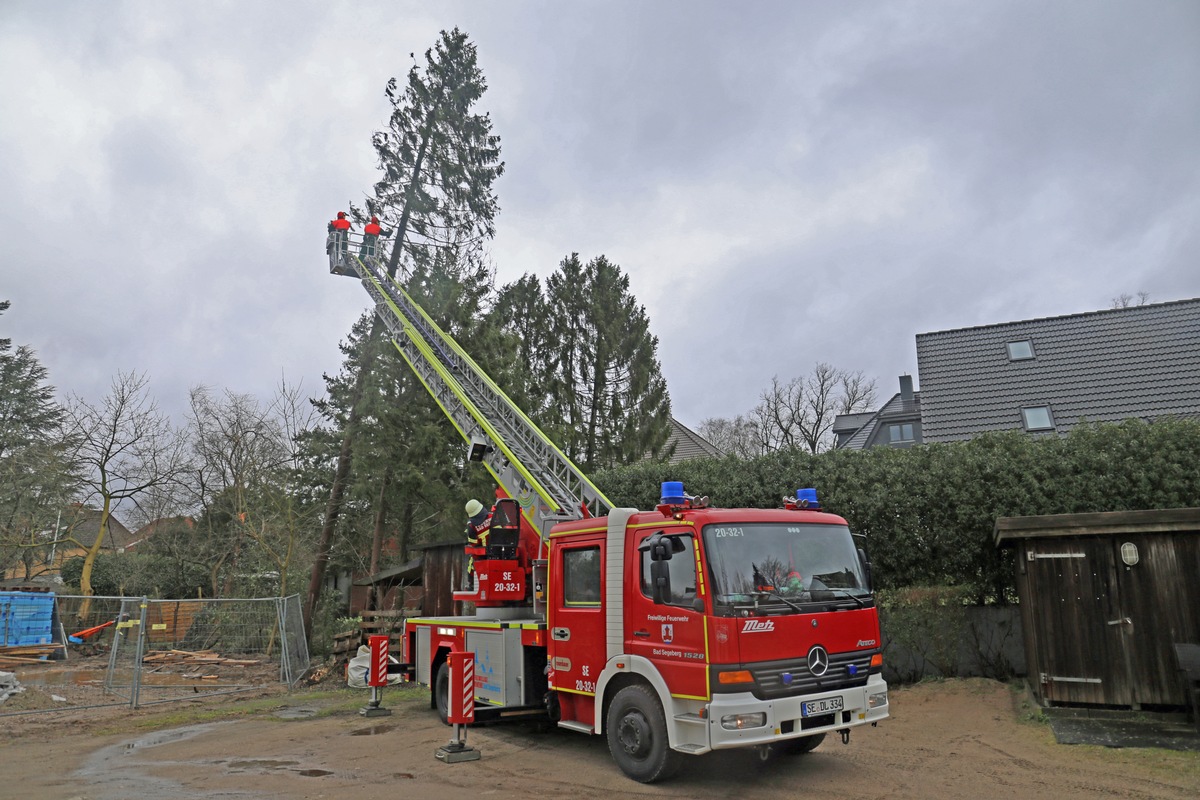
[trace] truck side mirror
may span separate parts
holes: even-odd
[[[653,560],[651,564],[651,583],[652,599],[655,604],[663,604],[672,596],[669,564],[664,560]]]
[[[865,588],[870,591],[873,590],[872,569],[871,563],[867,558],[864,548],[858,548],[857,553],[864,572],[866,584]]]
[[[683,544],[677,537],[667,536],[661,530],[646,539],[637,547],[640,552],[649,552],[652,562],[669,561],[674,553],[686,550]]]

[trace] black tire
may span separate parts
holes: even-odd
[[[433,687],[433,699],[438,714],[443,724],[449,725],[448,713],[449,708],[450,669],[448,661],[443,661],[438,668]]]
[[[826,737],[826,733],[820,733],[789,740],[778,744],[777,746],[782,754],[789,755],[802,755],[810,752],[820,745]]]
[[[606,736],[611,755],[619,767],[629,777],[644,784],[671,778],[681,767],[681,755],[670,748],[662,705],[651,689],[640,683],[623,688],[617,693],[609,708],[606,721]]]

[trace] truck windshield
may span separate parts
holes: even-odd
[[[703,535],[708,565],[714,586],[714,610],[734,613],[746,606],[763,607],[779,606],[779,613],[793,613],[798,610],[809,610],[809,604],[816,603],[826,606],[831,602],[846,602],[849,607],[860,607],[869,595],[856,548],[848,528],[842,525],[754,523],[737,525],[722,524],[704,526]]]

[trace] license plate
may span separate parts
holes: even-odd
[[[820,715],[843,710],[843,698],[840,696],[835,696],[802,703],[802,717],[806,717]]]

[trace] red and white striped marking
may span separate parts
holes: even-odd
[[[389,637],[385,635],[370,635],[369,640],[369,646],[371,653],[371,666],[368,678],[368,685],[373,687],[386,686],[388,682],[389,644]]]
[[[474,721],[474,669],[475,663],[474,654],[469,652],[453,652],[449,654],[450,662],[450,676],[448,721],[453,724],[466,724]]]

